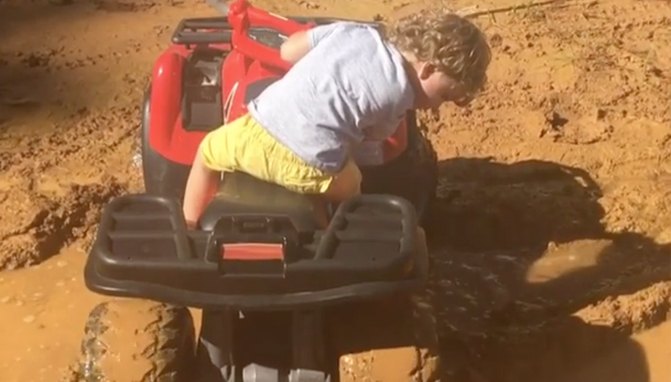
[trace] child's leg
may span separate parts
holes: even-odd
[[[329,213],[327,203],[329,202],[324,199],[322,195],[308,195],[312,203],[315,216],[317,222],[322,229],[324,229],[328,227],[330,219],[329,218]]]
[[[356,163],[350,158],[340,172],[334,175],[328,188],[324,193],[324,198],[335,203],[339,203],[351,198],[361,193],[361,189],[362,175]]]
[[[353,160],[349,160],[338,174],[330,174],[309,165],[299,158],[291,151],[267,133],[265,129],[248,115],[247,115],[223,129],[219,129],[223,138],[217,138],[218,132],[209,133],[202,145],[205,165],[210,168],[226,171],[241,171],[265,181],[277,184],[315,200],[315,214],[320,223],[324,226],[328,224],[328,216],[325,202],[338,203],[360,193],[361,173]]]
[[[244,131],[249,119],[243,116],[208,133],[200,144],[193,163],[186,185],[183,203],[183,212],[188,228],[195,228],[202,213],[216,193],[223,173],[236,170],[237,163],[235,159],[236,151],[243,140],[239,140],[240,132]]]
[[[183,211],[188,230],[196,228],[198,219],[207,205],[211,200],[216,192],[222,173],[208,168],[204,163],[199,152],[195,157],[186,185],[183,203]]]
[[[322,227],[325,228],[329,225],[329,212],[328,203],[338,204],[347,200],[361,193],[361,185],[362,175],[357,165],[350,159],[343,169],[337,174],[333,176],[329,186],[323,194],[314,195],[312,199],[317,219]]]

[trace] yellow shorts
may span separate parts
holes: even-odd
[[[240,171],[265,181],[278,184],[290,190],[304,194],[323,194],[328,190],[335,177],[343,177],[357,183],[354,187],[358,190],[361,178],[361,174],[355,163],[350,159],[339,174],[330,174],[309,165],[291,151],[268,134],[266,130],[249,115],[245,114],[237,119],[208,133],[200,144],[199,152],[206,166],[212,170],[228,172]]]

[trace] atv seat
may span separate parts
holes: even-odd
[[[306,196],[289,190],[281,186],[260,180],[242,172],[235,172],[226,174],[215,197],[206,208],[200,220],[200,225],[203,230],[211,230],[220,218],[227,216],[287,216],[298,232],[312,232],[320,227],[315,215],[312,201]]]

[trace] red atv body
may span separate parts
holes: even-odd
[[[244,114],[248,103],[269,85],[283,76],[292,65],[280,58],[279,48],[284,39],[296,32],[339,20],[323,18],[285,18],[251,6],[245,1],[238,0],[232,3],[226,18],[203,18],[182,20],[172,36],[172,45],[157,58],[153,69],[152,80],[145,99],[142,132],[143,150],[142,155],[145,186],[148,193],[182,198],[185,182],[199,143],[208,132]],[[422,216],[433,196],[436,184],[436,157],[419,131],[414,112],[408,112],[407,118],[399,125],[395,133],[375,150],[369,150],[366,161],[359,162],[364,178],[362,187],[365,193],[388,193],[404,197],[412,202]]]
[[[435,190],[435,157],[420,133],[412,112],[385,144],[377,164],[362,166],[364,194],[339,204],[326,230],[316,224],[311,202],[303,196],[244,174],[228,174],[202,215],[198,230],[187,230],[180,204],[190,166],[200,141],[207,132],[244,113],[246,103],[290,68],[277,54],[283,36],[333,19],[286,19],[251,7],[243,0],[234,1],[227,18],[183,19],[173,36],[173,43],[157,60],[145,102],[142,128],[144,177],[147,193],[117,197],[106,206],[83,273],[87,288],[101,294],[133,298],[106,302],[93,309],[87,322],[80,373],[83,380],[108,380],[129,360],[147,359],[130,380],[239,381],[247,382],[380,380],[373,372],[394,365],[399,380],[436,381],[438,367],[437,340],[431,308],[420,299],[428,278],[429,259],[425,236],[418,224]],[[149,334],[140,337],[158,341],[144,347],[123,347],[125,337],[115,338],[120,331]],[[202,309],[200,332],[196,334],[188,306]],[[129,319],[154,315],[149,324]]]

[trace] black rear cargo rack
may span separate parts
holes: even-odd
[[[220,220],[211,231],[187,230],[177,200],[141,194],[117,197],[107,205],[85,268],[85,281],[88,288],[102,294],[153,299],[183,306],[279,310],[336,303],[417,290],[425,284],[428,273],[428,257],[424,237],[417,228],[416,216],[411,204],[404,199],[387,195],[362,195],[340,205],[327,230],[316,232],[312,241],[299,240],[291,219],[280,214],[264,215],[222,211]]]

